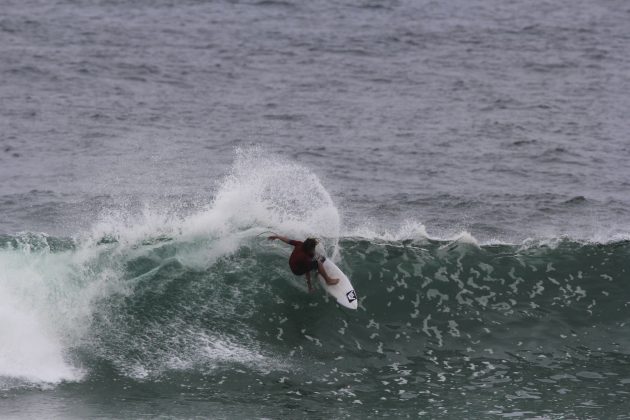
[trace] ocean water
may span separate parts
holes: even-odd
[[[0,5],[0,418],[136,418],[140,417],[211,418],[630,418],[630,291],[630,139],[630,5],[623,1],[334,1],[1,0]],[[290,247],[264,239],[271,231],[300,239],[310,235],[321,238],[326,252],[350,276],[359,297],[358,311],[343,310],[320,289],[308,295],[303,279],[293,276],[286,265]]]

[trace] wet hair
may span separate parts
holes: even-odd
[[[303,249],[307,252],[314,252],[315,248],[318,243],[318,241],[314,238],[307,238],[303,243]]]

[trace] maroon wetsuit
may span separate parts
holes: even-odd
[[[290,239],[289,244],[295,247],[289,259],[289,265],[292,272],[296,275],[302,275],[312,270],[317,269],[318,265],[317,261],[314,255],[310,255],[302,248],[303,242],[299,241],[291,240]]]

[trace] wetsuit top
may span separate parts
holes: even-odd
[[[316,269],[318,265],[314,255],[310,255],[302,248],[303,242],[299,241],[291,240],[290,239],[289,244],[295,247],[289,259],[289,265],[292,272],[296,275],[302,275],[311,270]]]

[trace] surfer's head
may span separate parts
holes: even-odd
[[[318,242],[315,238],[307,238],[303,243],[303,247],[304,251],[311,254],[315,252],[316,244],[317,246]]]

